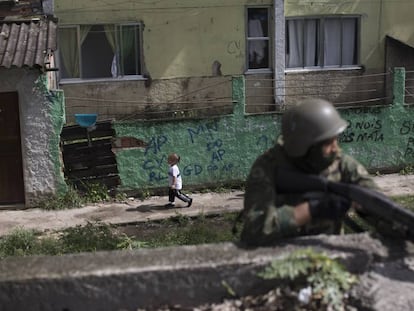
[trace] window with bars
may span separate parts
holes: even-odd
[[[62,79],[82,79],[105,78],[117,78],[125,76],[140,76],[142,73],[142,35],[141,24],[124,24],[86,25],[64,26],[59,28],[59,43],[60,71]]]
[[[291,18],[286,20],[286,68],[308,68],[317,67],[322,68],[355,66],[359,64],[358,56],[359,46],[359,17],[342,17],[298,18]]]

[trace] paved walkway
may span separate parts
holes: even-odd
[[[225,211],[237,211],[242,209],[243,203],[243,191],[233,191],[226,193],[196,193],[192,195],[193,199],[193,204],[190,208],[186,208],[186,203],[181,203],[178,199],[176,208],[171,209],[167,209],[163,206],[167,201],[167,197],[151,197],[145,200],[129,199],[123,203],[105,203],[90,205],[81,208],[75,209],[56,211],[46,211],[38,209],[16,210],[0,210],[0,235],[7,234],[16,228],[35,229],[43,231],[61,229],[78,225],[86,224],[87,222],[100,221],[113,224],[122,224],[161,219],[181,214],[191,216],[202,214],[206,215],[219,213]],[[389,196],[408,195],[414,195],[414,175],[406,175],[391,174],[376,177],[374,178],[384,193]]]

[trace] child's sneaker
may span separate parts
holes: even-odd
[[[175,207],[175,204],[171,202],[168,202],[170,203],[163,205],[167,208],[170,208]]]
[[[187,207],[190,207],[192,204],[193,200],[191,197],[188,203]]]

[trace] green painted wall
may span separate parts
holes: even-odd
[[[60,134],[66,121],[65,115],[64,100],[64,92],[61,90],[56,90],[52,91],[49,91],[48,96],[50,100],[51,123],[54,130],[53,135],[50,136],[49,151],[52,156],[55,171],[56,181],[56,190],[57,194],[62,194],[67,191],[67,185],[65,181],[64,176],[62,169],[63,161],[60,146],[61,139],[60,138]]]
[[[182,156],[180,166],[185,185],[199,185],[218,182],[243,181],[247,175],[253,162],[258,155],[271,146],[280,132],[280,114],[244,115],[244,77],[236,77],[233,81],[234,99],[236,103],[233,115],[215,119],[154,122],[114,122],[117,137],[134,137],[143,141],[148,145],[144,148],[121,149],[117,151],[117,161],[123,189],[162,187],[167,185],[167,155],[173,151]],[[395,168],[414,163],[414,109],[403,105],[404,70],[397,70],[395,84],[395,101],[393,106],[357,108],[341,110],[341,115],[351,124],[340,140],[344,150],[355,157],[372,170],[394,167]]]

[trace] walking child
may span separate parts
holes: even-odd
[[[174,153],[169,155],[167,160],[169,165],[168,175],[169,185],[169,203],[164,206],[167,207],[175,207],[175,197],[176,197],[183,201],[187,203],[187,207],[191,206],[193,199],[181,192],[182,188],[182,179],[178,165],[180,158],[177,154]]]

